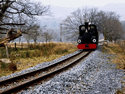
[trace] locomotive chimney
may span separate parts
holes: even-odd
[[[85,22],[85,27],[88,31],[88,28],[89,22]]]

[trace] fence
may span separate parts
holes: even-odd
[[[15,51],[18,50],[17,48],[24,49],[24,48],[28,48],[32,46],[32,47],[36,47],[37,45],[40,45],[44,43],[8,43],[7,46],[5,46],[5,48],[2,47],[0,48],[0,57],[2,58],[2,57],[5,57],[6,54],[7,58],[9,58],[9,53],[8,52],[10,52],[10,51],[15,50]],[[7,49],[10,48],[10,49]],[[6,48],[6,49],[5,49]],[[11,49],[12,48],[12,49]]]
[[[15,49],[19,48],[23,49],[24,48],[28,48],[32,45],[39,45],[44,44],[39,42],[40,43],[25,43],[21,42],[23,43],[8,43],[8,48],[15,48]]]

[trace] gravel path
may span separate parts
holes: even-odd
[[[121,89],[121,88],[125,87],[125,84],[121,84],[124,82],[125,82],[125,75],[123,70],[116,69],[116,65],[109,62],[109,58],[107,57],[114,57],[114,55],[108,54],[103,54],[100,49],[102,47],[98,47],[98,49],[89,55],[86,59],[82,61],[77,65],[67,71],[60,74],[56,76],[49,81],[41,85],[37,85],[33,87],[30,88],[32,89],[25,90],[19,93],[20,94],[113,94],[115,93],[117,89]]]

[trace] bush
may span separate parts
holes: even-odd
[[[0,62],[0,68],[3,70],[8,70],[9,68],[9,70],[14,72],[15,71],[17,70],[17,65],[14,63],[13,62],[8,64],[3,62]]]
[[[8,67],[10,71],[14,71],[13,72],[17,70],[17,65],[16,64],[12,62],[12,63],[9,64]]]
[[[28,50],[26,53],[26,58],[30,57]]]

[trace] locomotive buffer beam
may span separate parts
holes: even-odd
[[[89,47],[88,43],[87,45],[86,43],[85,47]]]

